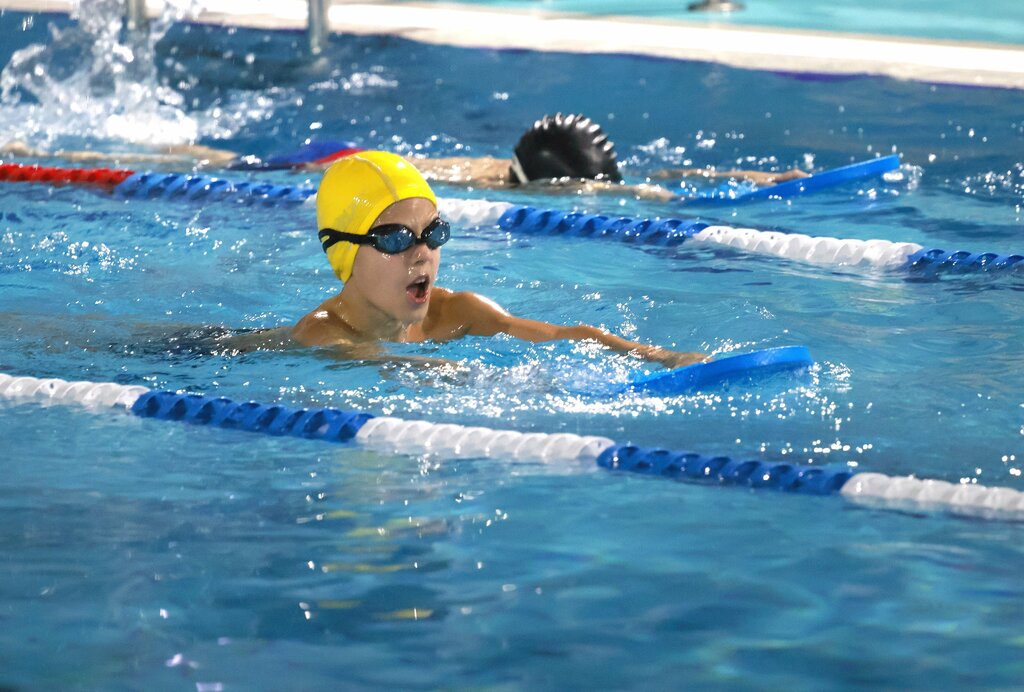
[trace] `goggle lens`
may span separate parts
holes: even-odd
[[[376,227],[370,230],[368,237],[372,239],[372,245],[379,251],[389,254],[397,254],[407,250],[417,243],[425,243],[429,249],[439,248],[450,239],[450,225],[444,220],[437,218],[426,227],[418,238],[412,230],[403,224],[389,224]]]

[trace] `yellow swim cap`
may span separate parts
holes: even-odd
[[[363,235],[367,233],[380,214],[393,203],[409,198],[425,198],[436,205],[436,198],[430,187],[415,167],[399,155],[381,151],[365,151],[340,159],[327,170],[322,179],[317,193],[317,216],[318,230],[331,229],[347,233]],[[337,242],[326,250],[327,257],[335,273],[343,283],[349,279],[359,246],[348,242]]]

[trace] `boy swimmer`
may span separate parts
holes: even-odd
[[[317,196],[318,237],[334,272],[344,284],[342,290],[299,321],[289,334],[294,341],[306,346],[333,347],[352,358],[371,351],[374,345],[385,341],[400,342],[447,341],[467,336],[491,336],[502,333],[532,342],[560,340],[594,340],[618,352],[633,354],[672,368],[704,361],[708,356],[700,353],[682,353],[629,341],[589,325],[565,326],[515,317],[485,297],[469,292],[454,292],[435,285],[443,245],[450,238],[450,227],[437,213],[435,194],[416,168],[398,155],[379,151],[365,151],[342,158],[325,172]]]
[[[625,185],[619,172],[614,145],[598,124],[582,114],[558,114],[539,119],[520,138],[510,159],[490,157],[464,157],[416,158],[416,164],[424,178],[430,181],[475,187],[495,188],[544,185],[542,189],[574,193],[626,193],[641,199],[668,201],[680,198],[678,194],[659,185],[648,183]],[[89,151],[42,152],[16,140],[0,146],[0,155],[43,158],[54,157],[81,163],[109,162],[211,168],[258,169],[279,168],[323,170],[337,159],[362,150],[350,142],[337,142],[333,148],[324,148],[322,143],[307,145],[308,150],[318,150],[317,156],[276,156],[263,161],[253,156],[239,156],[234,152],[202,146],[169,147],[153,153],[105,153]],[[654,172],[653,178],[681,178],[697,176],[708,178],[733,178],[767,186],[809,175],[797,169],[784,172],[734,170],[718,171],[711,167]]]

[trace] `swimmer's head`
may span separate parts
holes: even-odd
[[[436,206],[436,197],[426,181],[414,166],[398,155],[380,151],[364,151],[344,157],[329,168],[322,179],[317,194],[317,216],[318,230],[331,229],[351,234],[366,235],[382,212],[396,202],[407,199],[424,198]],[[342,283],[350,278],[359,246],[348,242],[337,242],[327,247],[326,254],[332,268]]]
[[[585,116],[578,114],[563,115],[559,113],[554,116],[547,116],[537,121],[520,139],[515,148],[510,171],[510,180],[517,181],[522,184],[529,181],[557,178],[576,178],[605,180],[615,182],[621,181],[614,146],[600,126]]]

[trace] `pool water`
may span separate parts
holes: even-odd
[[[718,26],[758,27],[868,34],[961,41],[997,42],[1016,45],[1024,41],[1024,8],[1014,0],[991,0],[975,12],[955,0],[905,0],[895,3],[878,0],[860,0],[855,3],[837,3],[824,0],[806,0],[797,4],[786,0],[746,0],[744,10],[730,13],[689,11],[690,0],[649,0],[639,3],[628,0],[461,0],[459,4],[559,13],[578,13],[594,16],[619,16],[646,19],[681,21]],[[449,0],[433,0],[450,5]]]
[[[793,496],[503,460],[448,461],[64,409],[0,403],[0,435],[6,449],[0,507],[0,687],[261,689],[393,686],[412,687],[778,688],[1015,686],[1023,676],[1020,583],[1024,560],[1022,525],[853,507],[837,499]],[[660,248],[560,237],[508,236],[491,227],[459,227],[444,251],[440,285],[487,294],[516,314],[555,322],[596,324],[644,342],[721,354],[792,343],[807,345],[818,364],[807,378],[776,377],[756,385],[672,398],[579,396],[578,383],[621,381],[650,367],[585,345],[533,345],[502,338],[394,347],[394,353],[464,361],[467,372],[453,375],[409,366],[338,362],[312,350],[231,354],[180,348],[174,337],[213,324],[236,329],[290,325],[338,288],[315,239],[313,209],[120,200],[94,190],[0,185],[0,372],[124,383],[518,430],[601,435],[645,445],[1024,488],[1023,284],[1015,274],[921,274],[828,268],[695,245]],[[193,130],[204,143],[265,155],[320,134],[407,153],[504,155],[531,120],[548,111],[584,111],[610,131],[630,181],[680,163],[825,168],[895,150],[904,156],[901,174],[802,199],[708,209],[628,200],[438,187],[439,194],[645,216],[695,216],[739,226],[1007,253],[1023,250],[1024,167],[1019,93],[861,78],[814,81],[707,65],[626,57],[464,50],[386,38],[336,38],[321,63],[295,58],[302,36],[178,25],[156,45],[154,83],[170,89],[159,110],[117,112],[126,142],[96,136],[111,92],[99,90],[67,112],[9,68],[0,116],[10,135],[54,147],[128,148]],[[69,26],[66,19],[0,13],[0,58]],[[71,67],[45,54],[37,62],[47,76]],[[269,181],[315,184],[317,178],[276,172]]]

